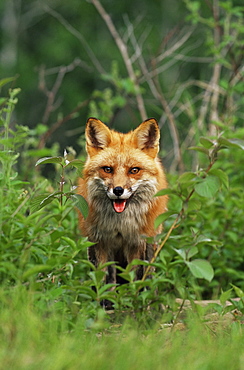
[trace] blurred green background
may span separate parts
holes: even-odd
[[[84,140],[80,140],[87,118],[92,115],[103,120],[111,127],[124,131],[134,128],[145,118],[156,117],[162,129],[162,156],[169,171],[183,171],[194,166],[196,160],[185,151],[188,146],[196,143],[201,135],[216,134],[215,121],[229,129],[243,127],[243,9],[241,0],[219,1],[136,0],[114,1],[104,0],[100,2],[73,0],[67,3],[60,0],[41,1],[25,0],[2,0],[0,6],[1,35],[0,78],[15,77],[14,81],[2,89],[2,95],[10,87],[20,87],[19,101],[15,113],[16,123],[35,128],[41,123],[51,130],[45,138],[40,134],[39,148],[51,146],[58,142],[61,152],[68,146],[72,146],[80,154]],[[103,12],[114,27],[116,34],[112,34],[103,18]],[[125,47],[127,54],[123,54],[116,43],[118,39]],[[128,61],[133,73],[128,71]],[[141,97],[142,109],[138,106]],[[103,9],[98,9],[99,3]]]

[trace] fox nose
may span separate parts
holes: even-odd
[[[123,194],[124,190],[122,187],[118,186],[113,189],[113,193],[117,196],[121,196]]]

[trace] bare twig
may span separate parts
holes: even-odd
[[[45,125],[49,120],[51,113],[57,109],[57,105],[58,99],[55,99],[57,95],[66,73],[70,72],[80,64],[80,61],[77,57],[74,61],[67,66],[62,66],[54,68],[50,72],[50,70],[46,71],[43,65],[39,69],[39,89],[44,92],[47,97],[47,101],[45,110],[42,121]],[[41,136],[39,143],[38,148],[43,148],[46,142],[51,135],[63,124],[69,120],[72,119],[75,114],[81,109],[89,103],[89,100],[85,100],[84,102],[79,103],[75,109],[71,113],[55,122],[46,133]],[[46,83],[45,76],[52,73],[57,73],[57,77],[51,90],[48,89]]]
[[[130,22],[129,18],[126,14],[124,17],[124,21],[126,26],[126,33],[123,38],[124,42],[129,44],[129,42],[131,42],[134,53],[131,57],[131,60],[133,64],[137,61],[142,54],[142,52],[144,49],[144,44],[147,38],[150,33],[152,27],[149,25],[145,27],[143,32],[141,33],[140,33],[138,41],[136,39],[135,35],[136,25],[135,23],[138,23],[143,20],[141,15],[137,18],[136,22],[132,23]],[[140,84],[140,80],[139,78],[139,82]]]
[[[219,120],[218,109],[219,93],[218,89],[214,89],[211,100],[210,109],[210,126],[209,131],[210,135],[215,135],[216,133],[216,127],[213,122]],[[217,48],[219,47],[221,32],[219,22],[219,5],[218,0],[213,0],[213,14],[215,22],[214,35],[214,39],[215,47]],[[213,72],[212,83],[215,86],[217,86],[219,82],[221,70],[221,65],[218,61],[214,66]]]
[[[232,75],[229,84],[230,88],[231,88],[236,85],[239,81],[244,81],[244,65],[241,65],[238,70],[233,73],[233,77]],[[233,100],[234,100],[231,94],[227,94],[226,99],[225,105],[226,107],[226,111],[227,111],[229,116],[233,116],[233,112],[236,109],[235,104]],[[244,61],[244,56],[243,59]]]
[[[80,67],[84,70],[90,73],[92,73],[94,70],[89,64],[77,57],[69,64],[69,65],[65,67],[67,73],[72,71],[75,67]],[[45,69],[45,76],[56,74],[59,72],[60,68],[60,66],[56,66],[58,67],[52,67],[48,69]]]
[[[219,92],[218,85],[220,77],[221,69],[221,63],[217,62],[214,64],[212,76],[208,86],[204,94],[203,100],[198,120],[198,126],[201,131],[203,128],[203,123],[207,114],[208,108],[210,108],[210,118],[209,135],[216,135],[216,126],[212,123],[219,120],[218,110]],[[214,42],[216,49],[219,47],[220,42],[221,32],[219,24],[219,7],[218,0],[213,0],[213,16],[215,21],[215,25],[213,35]]]
[[[40,139],[38,147],[39,149],[44,147],[46,142],[53,133],[63,124],[72,119],[75,114],[76,113],[81,109],[89,104],[90,100],[91,99],[88,99],[84,101],[77,105],[77,107],[73,110],[68,115],[54,123],[48,131],[42,135],[41,139]]]
[[[127,21],[127,25],[130,29],[130,37],[133,48],[137,51],[137,55],[143,76],[145,77],[151,91],[153,95],[161,104],[164,110],[169,121],[169,125],[171,134],[173,141],[175,160],[176,165],[178,165],[181,172],[183,171],[183,164],[181,156],[179,141],[179,137],[174,118],[174,115],[173,115],[169,105],[164,96],[161,90],[157,80],[155,81],[151,76],[150,78],[146,63],[143,57],[142,50],[141,46],[138,43],[133,30],[133,25]]]
[[[181,39],[177,42],[170,48],[165,51],[165,52],[161,54],[155,59],[156,63],[158,63],[165,59],[166,58],[170,56],[184,44],[189,38],[192,34],[194,30],[189,30],[187,33],[183,32],[183,35]]]
[[[98,0],[91,0],[91,2],[95,7],[103,19],[107,26],[119,49],[122,57],[124,61],[129,77],[133,83],[135,87],[135,92],[136,96],[137,104],[142,120],[146,120],[147,115],[144,103],[142,96],[140,92],[140,86],[139,86],[135,72],[133,68],[132,62],[128,52],[127,46],[126,45],[117,31],[110,16],[109,15]]]
[[[171,165],[171,170],[174,171],[178,165],[179,168],[179,173],[183,173],[184,169],[184,165],[182,159],[180,147],[180,142],[178,130],[176,125],[174,116],[166,99],[165,98],[164,94],[158,89],[158,98],[161,103],[169,121],[169,127],[172,139],[173,139],[173,144],[175,160]],[[175,168],[173,168],[173,164],[175,164]]]
[[[171,169],[174,171],[177,166],[179,167],[179,172],[183,174],[184,166],[182,159],[180,148],[180,144],[179,135],[176,124],[175,119],[169,104],[168,103],[163,93],[158,80],[158,75],[156,75],[154,79],[151,80],[157,92],[157,98],[159,102],[160,102],[167,117],[169,122],[169,128],[171,135],[173,143],[174,154],[175,160],[171,165]],[[174,164],[174,169],[173,167]]]
[[[180,215],[178,215],[173,223],[170,228],[162,242],[156,250],[153,257],[150,262],[151,265],[153,263],[154,263],[158,255],[162,249],[169,238],[172,232],[176,227],[176,226],[180,219]],[[146,269],[142,278],[141,281],[145,281],[146,278],[150,272],[151,268],[150,264],[149,266]]]
[[[45,79],[45,70],[43,65],[40,69],[39,75],[40,77],[39,88],[46,94],[47,98],[47,102],[42,121],[45,125],[48,122],[50,115],[56,108],[55,105],[55,99],[64,77],[66,73],[66,67],[60,67],[59,70],[56,80],[53,86],[52,90],[48,90],[46,86]]]
[[[75,65],[73,61],[69,66],[59,66],[57,70],[57,76],[54,84],[51,90],[47,88],[45,76],[47,74],[44,66],[41,66],[38,71],[39,73],[39,88],[47,97],[47,101],[46,106],[42,120],[42,121],[45,125],[47,123],[51,113],[52,112],[56,109],[56,105],[55,100],[56,96],[61,85],[64,77],[67,72],[69,72],[75,68]]]

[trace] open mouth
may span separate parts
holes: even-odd
[[[129,199],[116,199],[112,200],[113,207],[114,209],[117,213],[121,213],[125,210],[126,204],[128,200]]]

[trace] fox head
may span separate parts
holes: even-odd
[[[89,118],[86,127],[86,147],[88,158],[84,170],[84,178],[87,184],[88,192],[88,200],[101,199],[106,199],[116,213],[122,213],[131,204],[140,203],[140,206],[151,202],[154,194],[159,190],[158,185],[160,178],[164,177],[162,168],[157,156],[159,149],[160,132],[156,120],[152,118],[145,121],[138,126],[134,131],[124,134],[111,130],[102,122],[95,118]]]

